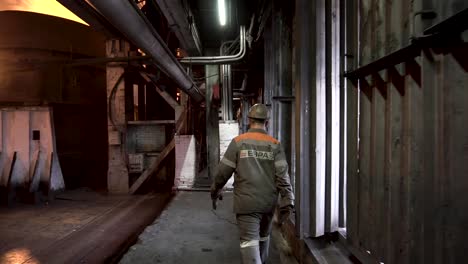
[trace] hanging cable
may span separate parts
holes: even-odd
[[[113,112],[114,100],[116,92],[118,89],[119,84],[121,83],[124,78],[125,73],[122,73],[116,83],[113,87],[109,96],[108,102],[108,106],[109,118],[113,127],[117,130],[122,133],[124,132],[123,129],[122,129],[116,125],[116,123],[114,119]]]

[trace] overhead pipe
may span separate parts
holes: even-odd
[[[194,83],[190,76],[187,74],[182,66],[171,52],[159,35],[129,1],[115,0],[87,0],[100,13],[132,42],[152,57],[155,64],[174,81],[177,85],[197,102],[203,101],[204,97]]]
[[[244,26],[240,26],[240,35],[239,39],[240,43],[240,49],[238,53],[234,55],[217,56],[195,57],[185,57],[180,60],[181,63],[190,64],[205,64],[203,65],[212,64],[228,64],[239,61],[244,58],[247,49],[246,44],[246,31]]]
[[[231,65],[226,64],[222,64],[220,67],[220,73],[222,84],[222,117],[223,121],[233,120],[232,101],[232,88]],[[225,45],[231,44],[229,48],[233,46],[236,41],[226,41],[221,44],[220,49],[220,56],[223,56],[229,52],[225,52]]]

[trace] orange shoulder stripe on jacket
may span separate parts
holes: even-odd
[[[272,137],[266,134],[255,132],[249,132],[238,136],[234,139],[237,143],[238,142],[242,140],[254,140],[271,142],[275,144],[279,144],[279,141]]]

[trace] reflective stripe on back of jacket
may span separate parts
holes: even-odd
[[[281,193],[281,197],[280,206],[293,205],[293,197],[288,174],[288,166],[284,153],[279,142],[271,136],[267,135],[265,131],[260,129],[252,129],[246,133],[234,138],[228,147],[219,167],[215,181],[216,189],[222,188],[234,170],[235,171],[234,186],[234,212],[239,214],[257,212],[271,212],[277,204],[278,197],[278,193]]]

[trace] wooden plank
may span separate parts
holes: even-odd
[[[149,168],[144,171],[131,187],[129,191],[130,194],[135,194],[135,193],[141,186],[144,182],[150,179],[159,172],[160,169],[164,166],[163,162],[170,152],[174,149],[175,145],[175,139],[173,138],[169,144],[168,144],[157,158],[151,165]]]
[[[358,179],[358,91],[357,83],[354,84],[348,79],[346,83],[346,128],[346,179],[346,218],[347,240],[354,247],[358,248],[359,244],[358,238],[359,212]],[[345,2],[346,16],[346,41],[347,45],[346,50],[346,71],[354,69],[357,65],[357,34],[358,30],[357,23],[357,0],[351,0]]]

